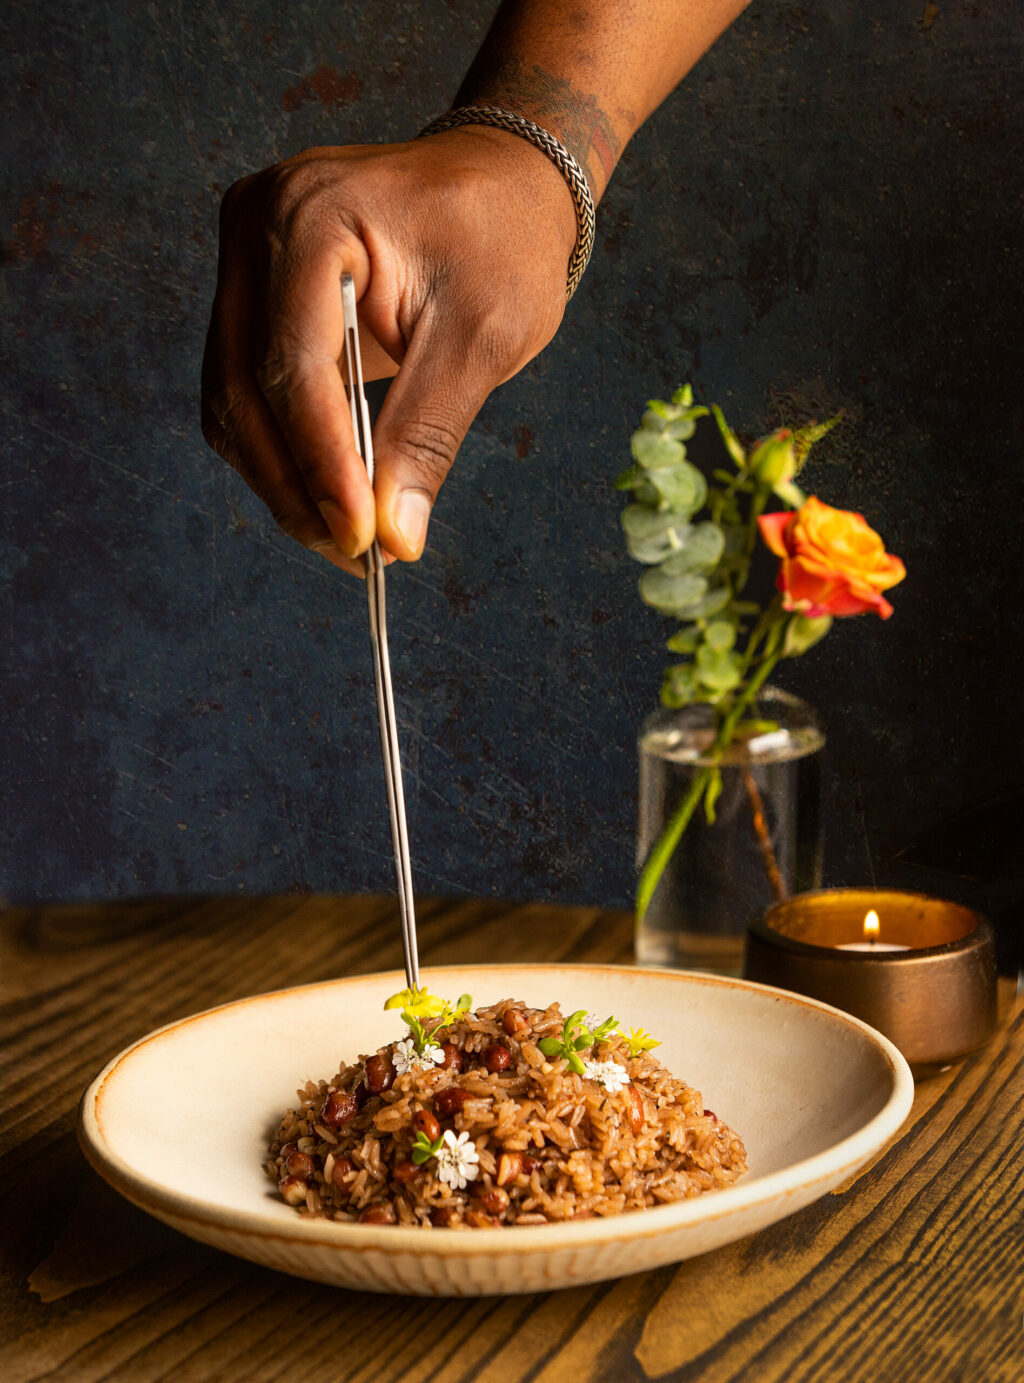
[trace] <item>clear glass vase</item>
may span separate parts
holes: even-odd
[[[821,773],[824,735],[813,709],[799,698],[766,686],[746,718],[763,722],[751,733],[737,738],[718,761],[723,782],[711,825],[700,800],[669,859],[636,932],[635,949],[639,963],[740,974],[745,932],[750,921],[786,895],[820,887],[822,862]],[[660,709],[643,724],[639,740],[640,791],[637,854],[639,868],[686,797],[699,773],[716,763],[708,754],[715,735],[715,715],[710,705],[692,705],[679,710]]]

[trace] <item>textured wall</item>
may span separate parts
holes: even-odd
[[[390,576],[393,642],[418,888],[627,903],[631,892],[635,726],[657,696],[660,622],[638,602],[610,488],[644,399],[688,378],[747,431],[844,408],[852,421],[823,448],[809,482],[828,501],[863,509],[910,568],[890,624],[849,621],[782,680],[820,705],[830,730],[827,872],[831,882],[885,881],[930,888],[989,907],[1008,938],[1024,886],[1019,632],[1021,367],[1020,177],[1021,15],[1015,4],[836,2],[821,7],[755,3],[631,144],[602,208],[593,264],[553,346],[486,406],[443,493],[424,560]],[[315,143],[406,138],[448,103],[494,8],[490,3],[169,3],[72,6],[21,2],[4,72],[3,335],[5,712],[1,886],[16,900],[180,891],[390,888],[390,867],[361,588],[280,537],[260,506],[203,445],[197,426],[197,375],[214,273],[218,196],[236,176]]]

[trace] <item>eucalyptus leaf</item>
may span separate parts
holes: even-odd
[[[736,627],[731,621],[718,619],[711,622],[705,631],[704,640],[708,646],[717,652],[727,652],[733,648],[736,638]]]
[[[689,527],[689,532],[681,536],[681,545],[666,558],[664,568],[667,573],[675,575],[688,571],[709,571],[716,567],[723,554],[725,539],[721,528],[708,520]]]
[[[672,421],[666,429],[667,435],[682,442],[688,440],[695,434],[696,424],[692,417],[686,416]]]
[[[623,529],[628,536],[640,539],[653,538],[674,529],[680,533],[690,530],[690,526],[686,515],[667,510],[661,510],[654,506],[642,503],[629,504],[622,512],[621,519]]]
[[[715,691],[723,692],[730,690],[740,682],[743,669],[742,659],[733,651],[718,651],[704,643],[697,652],[695,663],[697,675],[701,683]]]
[[[728,605],[731,597],[731,591],[726,583],[711,585],[701,598],[685,608],[674,612],[679,619],[695,620],[709,617],[720,612]]]
[[[662,507],[662,500],[658,491],[648,478],[647,473],[637,468],[637,477],[632,486],[634,502],[658,509]],[[682,517],[687,518],[688,514]]]
[[[614,481],[614,488],[621,491],[631,489],[643,473],[635,466],[631,466],[619,474]]]
[[[650,539],[636,539],[626,535],[626,545],[630,555],[637,561],[649,567],[659,566],[673,551],[669,538],[664,535]]]
[[[703,637],[703,630],[697,626],[689,626],[676,631],[666,642],[666,648],[670,651],[678,653],[694,653],[702,641]]]
[[[706,483],[701,472],[685,460],[671,467],[647,469],[646,477],[660,495],[663,502],[677,510],[693,513],[703,505],[707,491]]]
[[[631,441],[632,454],[637,462],[645,469],[664,468],[678,465],[685,458],[685,450],[680,442],[661,432],[656,432],[646,428],[642,428],[633,434]]]
[[[686,663],[666,668],[662,684],[661,695],[663,703],[671,707],[676,708],[687,704],[694,700],[698,692],[696,676],[692,664]]]
[[[706,578],[693,573],[686,573],[678,575],[666,574],[661,567],[653,567],[644,573],[640,581],[640,595],[645,602],[664,614],[674,614],[692,609],[704,596],[707,589]]]
[[[629,552],[637,560],[650,565],[657,564],[682,547],[690,530],[687,514],[668,510],[661,510],[649,504],[635,503],[630,505],[623,511],[621,519]]]

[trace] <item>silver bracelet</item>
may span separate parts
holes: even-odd
[[[587,265],[593,246],[595,231],[595,204],[585,175],[579,164],[562,144],[540,126],[522,116],[498,108],[485,106],[469,106],[452,110],[430,123],[421,133],[421,137],[471,124],[497,127],[524,138],[540,150],[554,163],[567,183],[575,208],[577,228],[577,239],[568,265],[566,299],[571,299]]]

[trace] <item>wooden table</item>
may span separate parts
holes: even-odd
[[[1005,980],[999,1031],[986,1050],[964,1064],[919,1085],[913,1113],[901,1136],[850,1184],[753,1237],[673,1268],[541,1296],[442,1301],[349,1293],[275,1274],[185,1239],[121,1200],[87,1166],[75,1143],[75,1109],[83,1088],[111,1055],[150,1029],[192,1011],[266,989],[401,965],[393,899],[293,897],[268,899],[187,900],[9,910],[0,920],[0,1030],[5,1052],[2,1183],[3,1289],[0,1311],[0,1379],[12,1383],[41,1379],[255,1383],[259,1380],[431,1383],[621,1383],[649,1379],[815,1383],[1015,1380],[1024,1376],[1024,1143],[1022,1137],[1024,1011]],[[527,959],[627,962],[631,959],[630,918],[598,909],[430,900],[419,905],[424,963]]]

